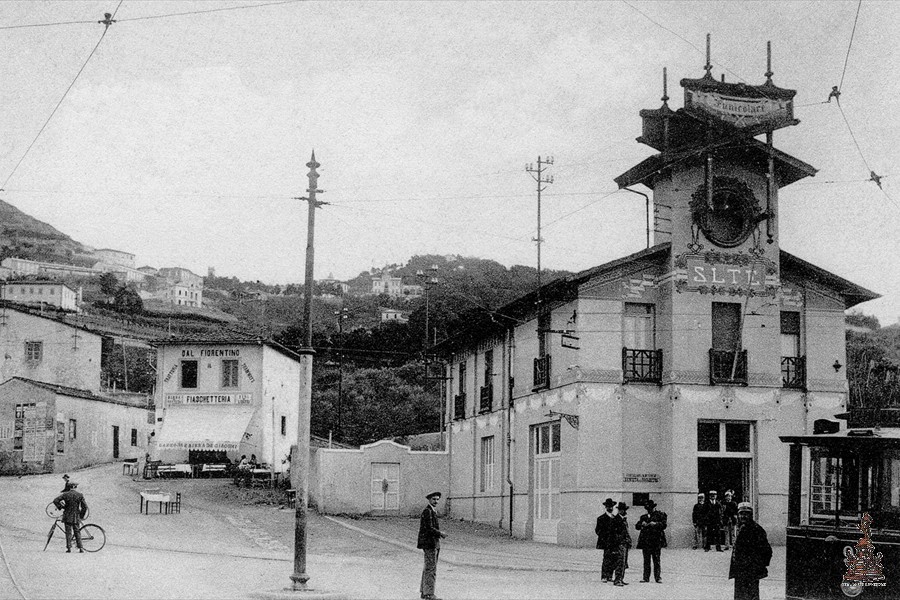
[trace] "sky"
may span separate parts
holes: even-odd
[[[900,120],[897,115],[900,3],[864,1],[720,2],[168,2],[0,2],[0,198],[85,244],[135,253],[138,266],[184,266],[194,271],[280,284],[303,281],[306,239],[306,164],[315,149],[325,204],[316,214],[315,276],[343,279],[423,253],[454,254],[493,259],[505,265],[535,264],[536,184],[524,166],[551,155],[553,179],[542,195],[542,267],[578,271],[640,250],[646,246],[644,198],[618,190],[613,179],[656,151],[634,141],[642,133],[638,110],[661,106],[663,66],[668,70],[670,108],[682,107],[680,80],[704,75],[706,33],[711,34],[713,76],[755,84],[765,82],[767,40],[772,42],[774,84],[796,90],[795,113],[801,124],[775,132],[776,147],[818,168],[818,174],[780,190],[780,242],[784,250],[884,296],[858,307],[889,325],[900,319],[900,173]],[[825,102],[833,85],[841,89],[840,105]],[[107,11],[116,15],[108,30],[98,22]],[[882,176],[882,190],[868,178],[871,170]]]

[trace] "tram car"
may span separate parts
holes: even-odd
[[[788,520],[786,536],[786,599],[805,600],[854,597],[869,598],[900,598],[900,410],[852,409],[836,418],[847,419],[847,428],[842,428],[839,422],[823,419],[815,421],[812,435],[781,436],[781,441],[790,445]]]

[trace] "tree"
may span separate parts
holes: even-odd
[[[101,293],[105,295],[109,299],[114,298],[119,289],[119,284],[118,280],[114,274],[110,272],[106,272],[101,275],[98,280],[100,287]]]
[[[123,286],[115,293],[113,305],[115,311],[131,314],[139,314],[143,313],[143,302],[138,293],[130,288]]]

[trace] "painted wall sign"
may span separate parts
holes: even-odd
[[[767,265],[761,261],[744,264],[711,263],[700,257],[688,257],[686,261],[687,265],[687,290],[697,290],[704,286],[729,286],[761,290],[765,289],[765,281],[767,270]]]
[[[789,99],[746,97],[727,95],[720,92],[685,89],[685,109],[693,113],[703,113],[729,123],[734,126],[743,129],[755,129],[764,124],[768,130],[793,124],[793,101]]]
[[[234,451],[239,449],[239,442],[223,441],[196,440],[198,441],[179,441],[163,442],[159,443],[158,448],[163,449],[203,450],[207,450]]]
[[[623,473],[623,483],[659,483],[659,475],[654,473]]]
[[[202,348],[198,349],[194,348],[186,348],[181,350],[181,355],[183,358],[202,357],[231,357],[240,358],[240,348]]]
[[[185,405],[242,404],[246,405],[252,403],[252,394],[248,393],[234,393],[230,394],[165,394],[166,405],[170,406],[175,405]]]

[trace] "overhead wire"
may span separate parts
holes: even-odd
[[[6,186],[24,160],[52,119],[70,91],[93,56],[109,30],[109,23],[107,23],[99,39],[67,88],[36,135],[3,183],[0,187],[0,191],[4,190]],[[120,0],[111,16],[109,20],[113,20],[124,0]]]
[[[838,87],[838,91],[841,91],[848,63],[857,24],[860,12],[862,0],[859,0],[851,34],[843,67],[841,78]]]

